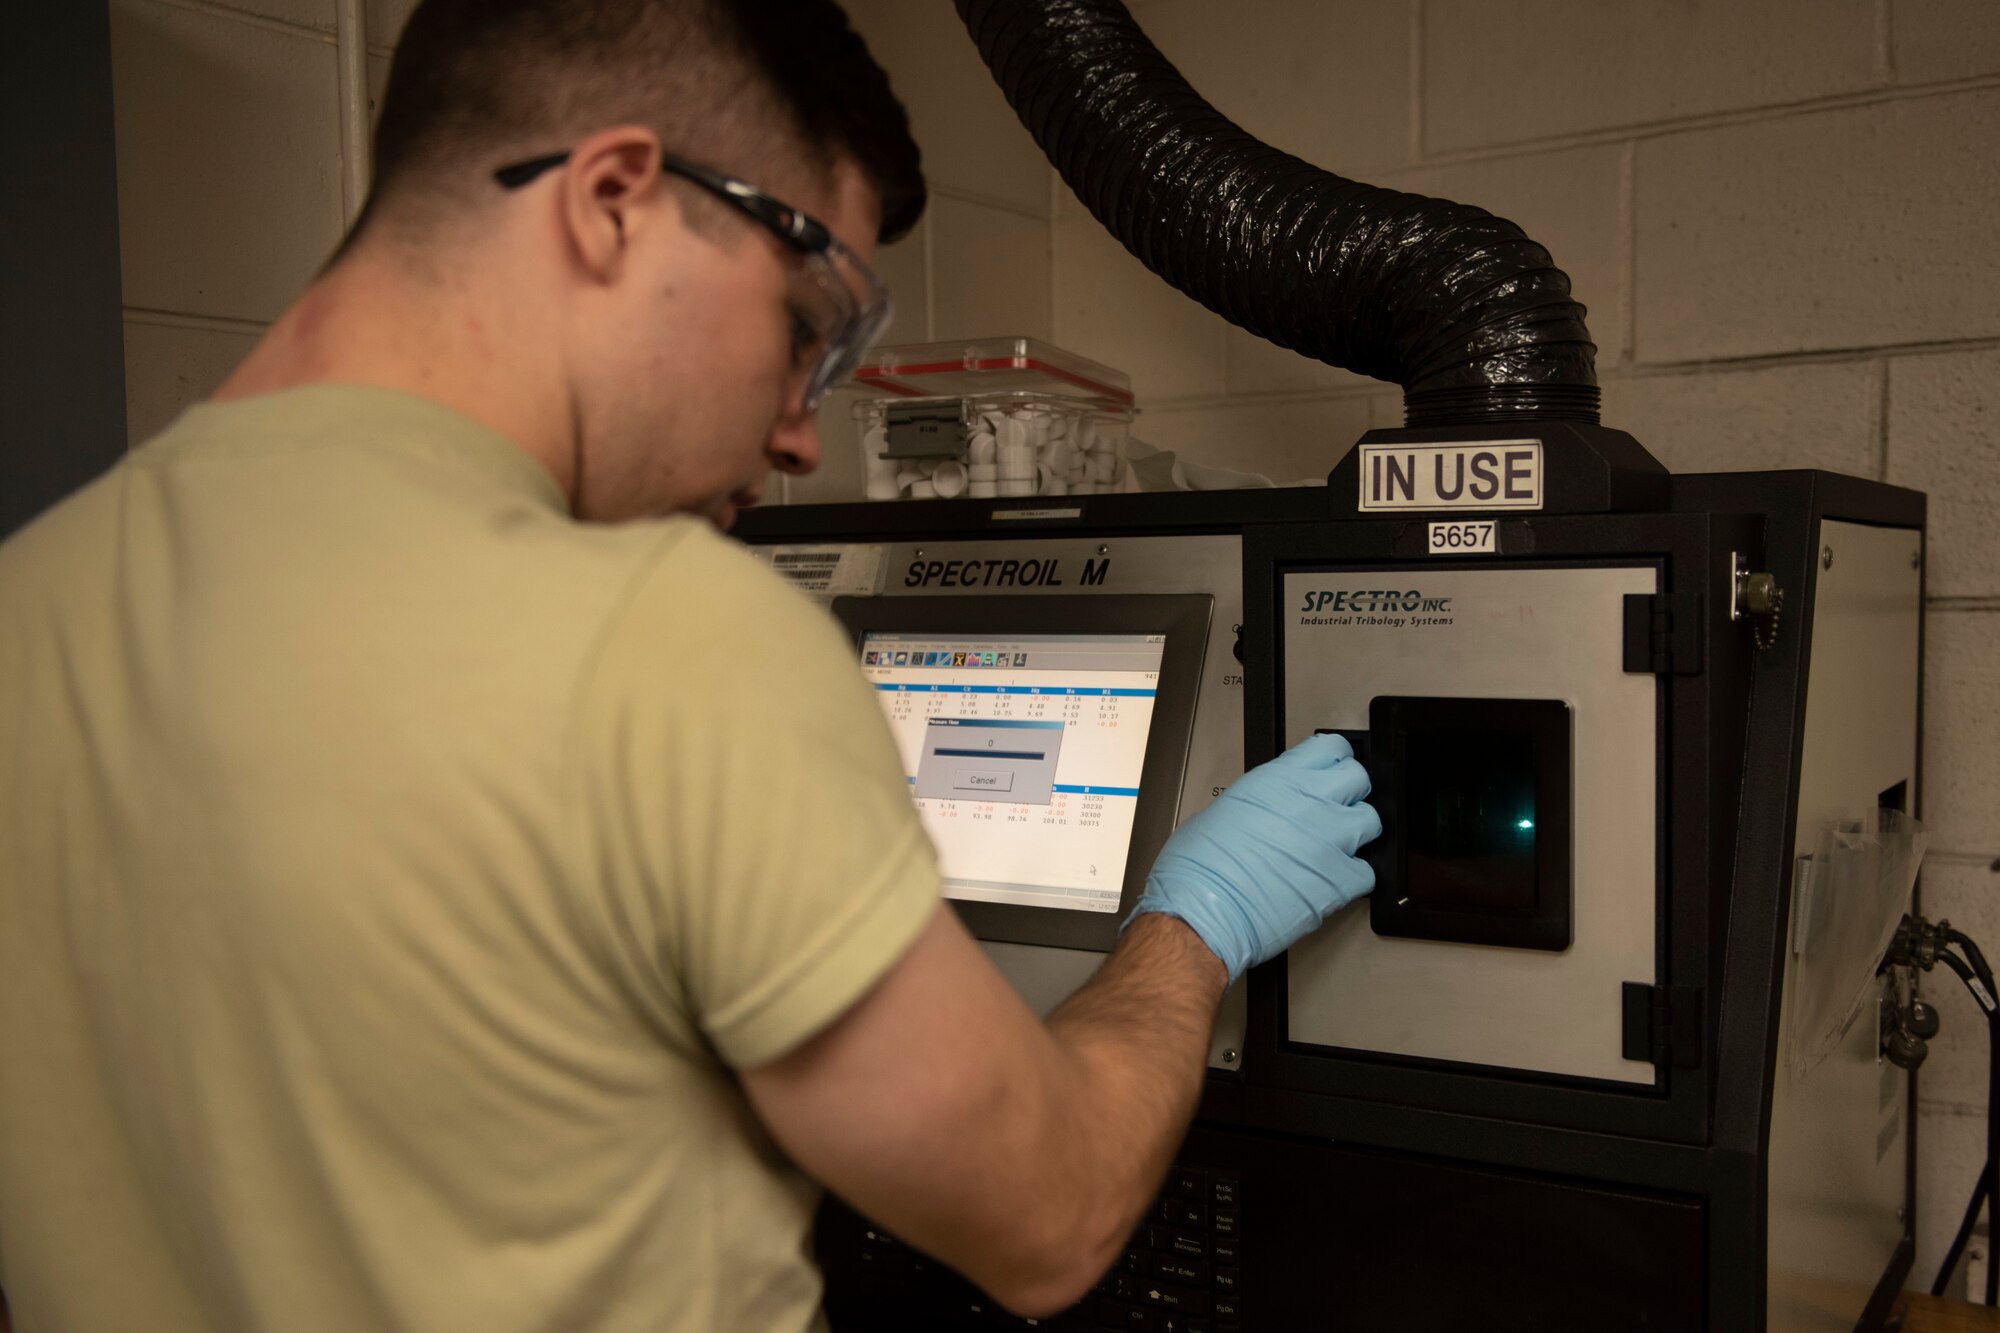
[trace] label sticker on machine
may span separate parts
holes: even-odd
[[[1430,553],[1443,555],[1497,553],[1497,524],[1490,521],[1478,522],[1435,522],[1428,524],[1426,548]]]
[[[1360,453],[1358,509],[1365,512],[1467,508],[1486,510],[1536,510],[1543,507],[1542,445],[1538,440],[1521,439],[1432,445],[1361,445]]]
[[[878,544],[852,545],[828,544],[772,548],[769,558],[774,569],[802,592],[839,595],[873,595],[878,592],[885,548]]]

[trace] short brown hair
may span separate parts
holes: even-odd
[[[825,175],[841,155],[854,160],[881,197],[881,241],[894,241],[914,227],[927,199],[918,150],[886,76],[833,0],[422,0],[405,26],[394,58],[375,136],[376,187],[369,202],[432,191],[490,188],[491,170],[509,161],[565,149],[576,139],[612,124],[643,124],[661,135],[667,151],[746,178],[781,165]]]

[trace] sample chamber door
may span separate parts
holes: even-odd
[[[1368,734],[1368,759],[1390,829],[1377,852],[1379,904],[1352,907],[1289,952],[1286,1037],[1291,1043],[1532,1073],[1653,1085],[1655,1065],[1624,1057],[1620,1002],[1625,983],[1657,981],[1659,690],[1655,676],[1624,670],[1625,597],[1659,591],[1656,565],[1292,569],[1281,582],[1282,739],[1288,746],[1321,729]]]

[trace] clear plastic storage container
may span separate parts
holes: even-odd
[[[856,380],[880,395],[855,404],[868,496],[872,500],[1090,494],[1127,489],[1130,483],[1123,445],[1135,407],[1126,374],[1029,338],[1015,337],[964,343],[933,343],[877,348],[856,372]]]

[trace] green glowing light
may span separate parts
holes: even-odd
[[[1527,819],[1522,819],[1517,822],[1517,827],[1524,830],[1531,829],[1534,827],[1534,821]]]

